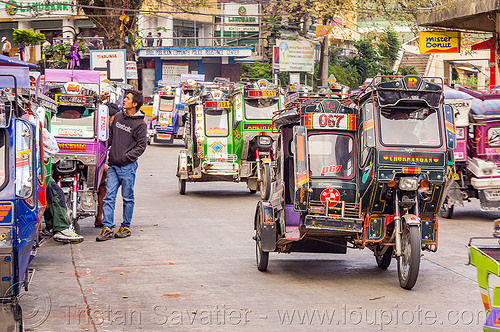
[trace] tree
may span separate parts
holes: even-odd
[[[139,10],[145,1],[143,0],[76,0],[84,12],[96,26],[98,31],[99,36],[104,37],[108,49],[126,49],[127,57],[128,60],[134,60],[134,45],[136,34],[137,15]]]
[[[33,46],[45,40],[45,35],[41,33],[37,33],[30,29],[18,29],[14,28],[13,31],[13,41],[19,45],[19,51],[21,56],[21,60],[24,60],[24,50],[26,46]]]
[[[396,33],[391,27],[386,27],[382,35],[378,44],[378,49],[379,53],[383,60],[385,65],[391,68],[394,64],[397,59],[400,46],[400,42]]]

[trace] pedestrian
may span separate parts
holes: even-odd
[[[108,166],[107,164],[103,164],[103,172],[100,185],[98,191],[98,201],[97,214],[95,219],[94,226],[99,228],[104,226],[102,225],[103,215],[103,209],[104,199],[106,192],[106,181]],[[119,106],[114,103],[107,103],[108,107],[109,127],[111,127],[115,116],[119,111]]]
[[[42,48],[50,47],[51,45],[51,43],[46,39],[45,39],[42,45]]]
[[[135,176],[138,166],[137,159],[144,153],[147,143],[147,126],[144,120],[145,114],[139,110],[143,103],[143,94],[134,90],[126,90],[123,105],[123,111],[116,114],[110,129],[108,143],[110,146],[108,158],[107,185],[106,194],[104,198],[102,228],[100,234],[96,237],[96,241],[105,241],[113,237],[120,238],[124,238],[131,235],[130,226],[133,214],[134,204],[134,190]],[[117,192],[120,186],[123,200],[123,220],[120,227],[114,235],[112,229],[114,223],[114,212]]]
[[[153,47],[154,45],[154,40],[152,36],[152,34],[153,33],[149,32],[145,40],[146,40],[146,46],[149,47]]]
[[[2,40],[3,45],[2,50],[2,55],[6,56],[10,56],[10,52],[12,47],[10,42],[8,41],[6,37],[2,37],[1,42]]]
[[[97,50],[99,45],[99,38],[98,34],[95,34],[93,38],[89,41],[89,47],[88,45],[89,50]]]
[[[161,34],[159,31],[157,34],[157,39],[158,37],[156,45],[157,47],[161,47],[162,45],[162,41]]]

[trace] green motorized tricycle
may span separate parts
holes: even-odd
[[[282,100],[279,85],[270,82],[266,80],[257,80],[259,81],[241,83],[239,88],[233,95],[232,105],[234,113],[233,122],[232,124],[234,133],[234,152],[239,158],[240,165],[239,174],[240,181],[246,181],[249,189],[252,192],[260,191],[261,198],[265,200],[269,198],[270,192],[274,160],[274,156],[272,152],[274,144],[277,140],[278,134],[273,132],[272,123],[272,117],[282,106]]]
[[[232,181],[238,181],[238,174],[239,168],[238,159],[234,152],[233,144],[232,116],[230,109],[230,97],[231,85],[225,82],[204,84],[199,83],[194,91],[193,96],[185,101],[189,109],[186,125],[186,149],[181,150],[178,159],[177,176],[179,180],[179,194],[185,194],[187,182]]]

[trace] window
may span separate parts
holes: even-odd
[[[381,141],[383,145],[400,146],[431,146],[436,147],[441,146],[440,124],[437,109],[433,108],[406,109],[396,108],[382,108],[380,112],[380,125]]]
[[[205,114],[205,120],[206,136],[215,137],[223,137],[228,136],[229,131],[228,118],[228,114],[227,110],[204,110]]]
[[[340,178],[353,178],[355,174],[354,140],[351,136],[338,134],[313,134],[308,137],[308,148],[310,168],[310,173],[311,177]]]
[[[94,110],[83,107],[66,105],[59,105],[57,114],[52,117],[51,126],[51,132],[55,137],[74,138],[94,138],[94,126],[95,122],[94,118],[95,114]]]
[[[492,147],[496,147],[500,146],[500,127],[492,127],[488,129],[487,133],[488,141],[488,145]]]
[[[245,99],[245,115],[246,119],[251,120],[258,120],[263,119],[270,120],[273,116],[273,112],[277,111],[279,107],[278,99],[266,98],[262,98],[258,99]]]

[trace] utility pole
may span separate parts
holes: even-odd
[[[323,86],[327,86],[328,84],[327,80],[328,78],[329,57],[329,56],[329,34],[326,34],[323,39],[322,52],[321,56],[322,58],[320,62],[321,66],[321,85]]]

